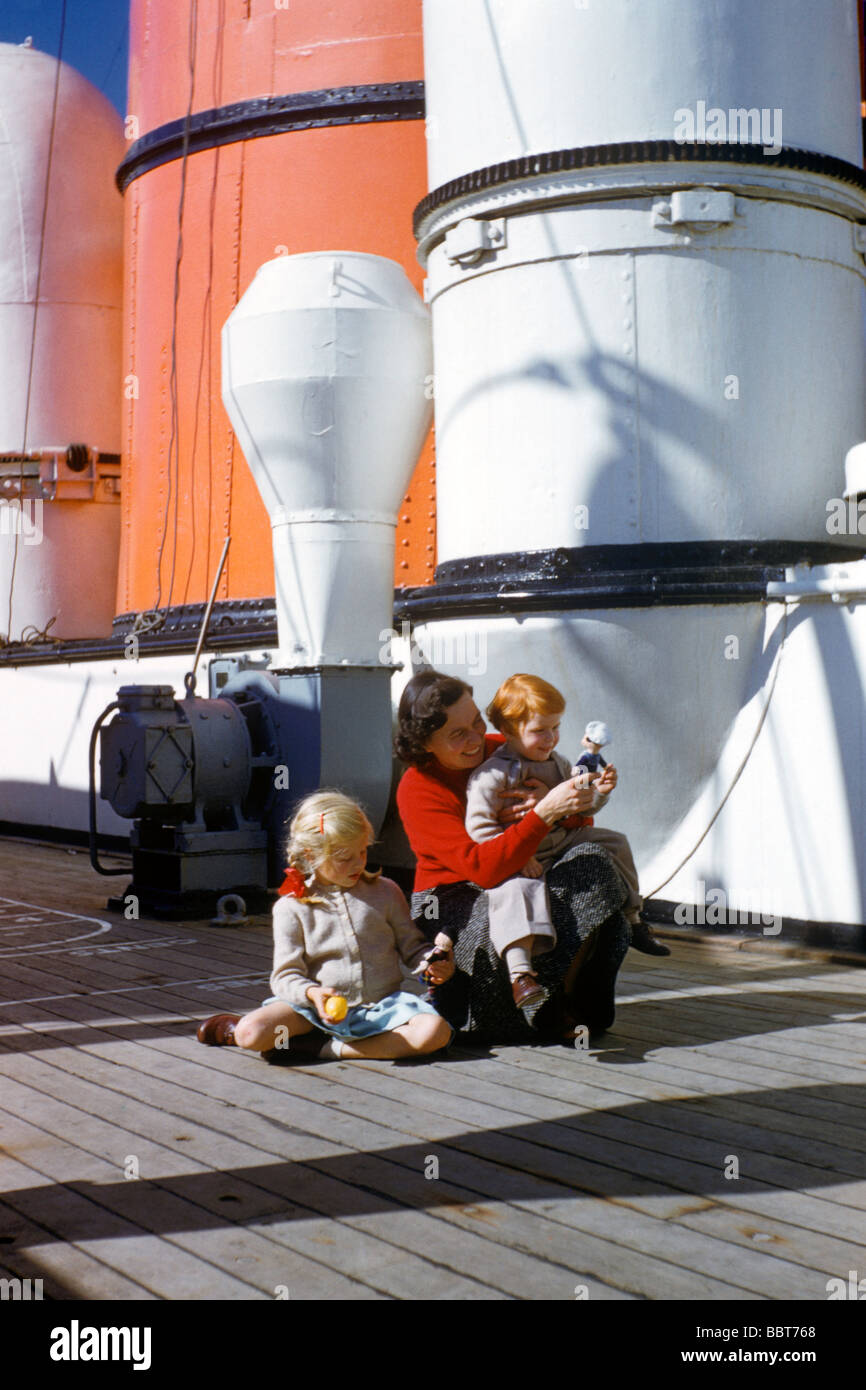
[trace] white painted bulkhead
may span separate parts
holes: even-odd
[[[418,232],[434,326],[439,563],[559,549],[738,542],[864,548],[864,532],[830,524],[845,487],[844,459],[866,435],[866,266],[862,255],[866,198],[857,184],[826,172],[709,159],[702,163],[638,162],[571,170],[465,181],[420,214]],[[630,835],[645,890],[669,901],[695,902],[702,883],[723,889],[731,906],[789,918],[852,926],[866,919],[864,842],[866,643],[862,602],[805,601],[792,609],[770,709],[742,776],[706,839],[681,871],[669,877],[707,829],[751,743],[773,676],[783,605],[758,602],[598,608],[520,615],[520,584],[512,582],[509,616],[418,619],[416,642],[441,667],[471,681],[482,705],[512,671],[535,671],[559,686],[569,702],[560,747],[576,758],[587,719],[607,721],[622,782],[600,822]],[[617,0],[587,7],[560,0],[517,6],[501,0],[428,0],[424,9],[431,189],[485,166],[536,153],[626,141],[676,140],[684,111],[756,109],[778,114],[783,145],[862,164],[855,6],[736,0],[705,7],[681,0],[660,6]],[[829,576],[860,572],[842,557]]]
[[[621,780],[597,824],[626,832],[636,856],[642,890],[668,902],[701,902],[701,885],[722,890],[730,908],[801,921],[843,923],[836,939],[854,944],[858,933],[843,930],[866,922],[866,613],[866,561],[825,571],[856,578],[862,596],[847,603],[804,600],[790,607],[782,652],[784,622],[782,603],[604,610],[418,624],[413,634],[416,649],[434,665],[469,681],[482,710],[504,678],[518,670],[540,673],[567,696],[559,747],[565,757],[576,761],[588,721],[604,718],[614,737],[604,756],[617,767]],[[720,816],[696,850],[750,747],[771,689],[769,709],[748,761]]]
[[[116,659],[0,668],[0,708],[3,712],[3,775],[0,781],[0,821],[11,825],[86,832],[88,827],[88,750],[91,731],[98,717],[116,697],[119,687],[131,684],[172,685],[178,700],[184,696],[183,677],[193,664],[191,654],[138,659]],[[116,815],[108,803],[98,798],[99,774],[97,749],[97,815],[99,834],[129,837],[130,821]]]

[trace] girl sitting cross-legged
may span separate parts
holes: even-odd
[[[271,997],[263,1006],[241,1017],[222,1013],[199,1026],[198,1040],[210,1045],[232,1045],[263,1053],[270,1063],[284,1064],[299,1057],[393,1059],[437,1052],[451,1041],[452,1028],[423,996],[426,987],[417,976],[426,964],[426,977],[435,985],[445,983],[455,971],[451,956],[427,962],[434,948],[413,923],[405,897],[393,881],[366,870],[367,849],[374,838],[372,826],[360,806],[342,793],[327,791],[312,794],[299,805],[290,826],[287,875],[273,912],[274,950]]]

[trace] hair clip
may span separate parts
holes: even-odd
[[[320,820],[319,833],[323,835],[324,833],[324,812],[322,812],[320,816]]]

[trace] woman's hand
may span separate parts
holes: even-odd
[[[520,789],[512,790],[504,790],[499,793],[500,799],[505,803],[498,817],[499,822],[504,825],[510,825],[520,820],[531,810],[535,808],[546,792],[546,786],[540,779],[530,778],[523,783]]]
[[[560,783],[549,791],[535,807],[536,814],[551,827],[559,820],[568,815],[590,813],[594,805],[595,792],[593,788],[578,785],[578,779],[573,778]]]
[[[314,1008],[322,1021],[329,1024],[333,1023],[325,1011],[325,1003],[328,998],[339,994],[338,990],[330,987],[310,986],[306,992],[307,998]]]
[[[617,784],[618,778],[617,770],[612,764],[608,764],[600,776],[595,782],[595,791],[602,795],[607,795],[614,789]]]
[[[520,872],[520,876],[526,877],[532,879],[540,878],[544,872],[543,866],[535,856],[532,856]]]

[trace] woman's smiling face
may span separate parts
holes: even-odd
[[[454,770],[470,770],[480,765],[484,758],[484,738],[486,727],[483,719],[471,695],[467,693],[447,709],[447,722],[431,736],[424,746],[443,767]]]

